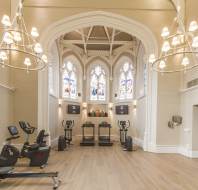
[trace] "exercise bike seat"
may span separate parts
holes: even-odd
[[[10,172],[14,169],[12,167],[0,167],[0,175],[5,174],[11,173]]]
[[[29,151],[39,150],[37,149],[39,149],[39,145],[37,144],[30,144],[32,145],[28,145],[27,147]]]

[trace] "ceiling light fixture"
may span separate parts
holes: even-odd
[[[37,71],[41,70],[45,68],[47,64],[47,57],[44,53],[43,55],[43,50],[41,45],[42,44],[38,43],[37,39],[39,35],[38,31],[36,27],[32,27],[30,34],[28,33],[26,25],[23,16],[23,1],[20,1],[17,11],[12,21],[12,23],[9,16],[8,15],[4,15],[1,21],[3,25],[3,34],[2,39],[0,43],[0,64],[4,68],[5,66],[16,69],[31,71]],[[14,64],[11,60],[11,56],[17,54],[22,63],[16,64]]]
[[[198,56],[197,58],[198,52],[198,24],[195,20],[190,22],[188,29],[186,29],[183,21],[181,17],[180,7],[175,8],[177,13],[177,17],[174,19],[171,31],[167,26],[162,29],[161,38],[162,36],[163,40],[161,51],[159,57],[155,57],[155,55],[151,54],[149,58],[149,61],[152,65],[152,69],[158,72],[163,73],[171,73],[191,70],[196,67],[198,67]]]

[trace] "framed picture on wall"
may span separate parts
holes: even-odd
[[[80,105],[76,105],[68,104],[67,113],[70,114],[80,114]]]
[[[129,113],[129,109],[128,105],[117,105],[119,106],[115,106],[115,111],[117,115],[128,115]]]

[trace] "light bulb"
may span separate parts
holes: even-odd
[[[166,66],[166,65],[165,61],[161,60],[163,61],[160,61],[159,67],[160,69],[164,69]]]
[[[192,47],[194,48],[198,48],[198,36],[197,36],[193,38]]]
[[[42,44],[36,43],[34,47],[34,51],[39,54],[43,52],[41,45]]]
[[[192,21],[191,23],[190,21],[189,30],[191,32],[193,32],[197,30],[198,29],[198,25],[196,21]]]
[[[30,66],[31,65],[31,61],[30,58],[25,58],[24,63],[26,66]]]
[[[175,37],[173,37],[172,41],[172,45],[175,46],[179,45],[180,43],[180,41],[176,35]]]
[[[8,32],[6,32],[3,38],[3,40],[7,45],[8,43],[8,45],[13,43],[13,39],[12,35]]]
[[[18,42],[22,40],[21,35],[19,32],[13,32],[13,37],[16,42]]]
[[[0,53],[0,58],[3,62],[4,61],[8,59],[6,52],[2,51]]]
[[[162,30],[161,36],[164,37],[170,36],[169,35],[170,33],[168,27],[164,27]]]
[[[32,27],[31,34],[33,37],[38,37],[39,35],[38,31],[36,27]]]
[[[12,26],[11,25],[10,17],[7,15],[3,15],[1,22],[4,26],[8,27]]]
[[[150,54],[149,59],[149,63],[154,63],[156,59],[154,54]]]
[[[163,44],[162,48],[162,52],[168,52],[170,49],[170,45],[168,41],[165,41]]]
[[[184,57],[182,60],[181,64],[186,67],[190,62],[189,63],[189,58],[188,57]]]
[[[46,55],[42,55],[41,59],[46,63],[48,62],[47,57]]]
[[[184,36],[185,35],[180,35],[179,40],[180,38],[180,43],[182,43],[183,44],[185,39]]]

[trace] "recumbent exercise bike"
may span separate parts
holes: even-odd
[[[118,119],[118,125],[120,132],[120,142],[123,147],[123,150],[128,151],[132,151],[133,149],[133,142],[132,137],[127,135],[128,129],[130,126],[130,122],[129,120],[125,121],[127,120],[123,120],[119,121]]]
[[[74,125],[74,120],[63,120],[62,122],[62,126],[64,129],[64,133],[65,133],[63,137],[63,135],[59,136],[58,143],[58,151],[62,151],[64,150],[71,145],[72,145],[72,132]]]
[[[42,168],[43,167],[46,165],[49,157],[50,151],[50,147],[46,145],[45,141],[44,140],[45,134],[45,130],[41,130],[38,135],[37,138],[37,140],[35,144],[24,143],[22,150],[20,151],[15,147],[12,144],[11,146],[11,141],[20,137],[17,129],[16,126],[10,126],[9,125],[8,130],[10,134],[12,136],[6,139],[7,143],[3,148],[0,155],[0,167],[4,167],[13,166],[17,163],[19,157],[20,158],[25,157],[29,159],[30,159],[29,167],[30,166],[37,166]]]

